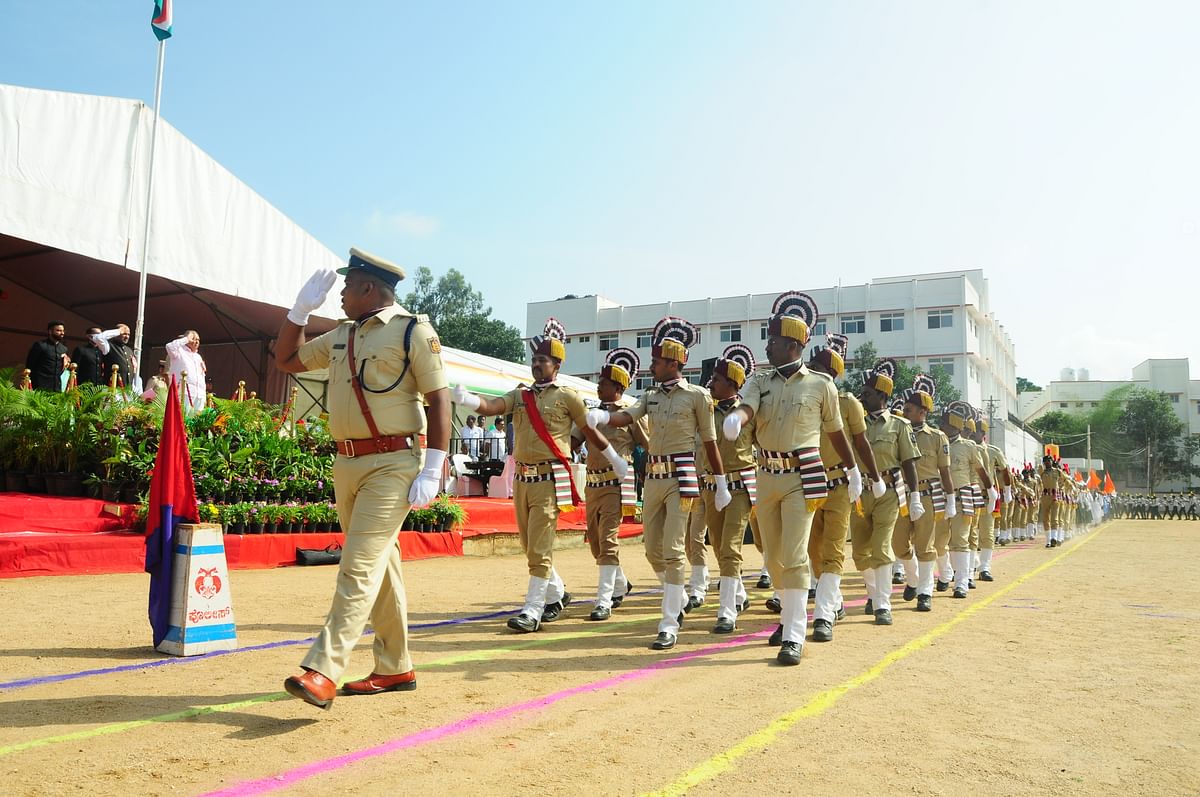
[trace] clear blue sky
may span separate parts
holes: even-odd
[[[167,56],[163,117],[338,254],[359,245],[411,267],[460,268],[505,320],[523,328],[526,301],[597,292],[627,304],[858,283],[881,276],[981,266],[990,279],[995,311],[1018,345],[1019,373],[1040,382],[1055,378],[1063,365],[1090,367],[1092,378],[1128,378],[1130,367],[1147,356],[1190,356],[1200,372],[1200,336],[1193,328],[1200,285],[1200,3],[1139,1],[751,2],[447,3],[178,0]],[[152,100],[156,42],[149,28],[151,0],[6,0],[0,24],[0,80],[19,85]]]

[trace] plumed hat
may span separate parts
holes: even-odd
[[[695,343],[698,335],[695,326],[682,318],[667,316],[660,320],[654,329],[652,337],[652,356],[657,357],[676,360],[682,364],[687,362],[688,351]]]
[[[885,358],[878,361],[866,377],[866,385],[875,389],[889,396],[893,395],[894,387],[894,379],[897,367],[895,361],[889,358]]]
[[[565,348],[566,330],[562,323],[554,317],[550,317],[546,321],[542,335],[531,338],[529,344],[533,354],[541,354],[554,358],[560,363],[565,360]]]
[[[914,378],[912,389],[906,392],[906,400],[929,411],[933,411],[936,391],[936,385],[932,377],[925,374],[917,374]]]
[[[634,350],[624,347],[609,350],[599,375],[621,385],[624,390],[629,388],[633,378],[640,369],[640,359]]]
[[[835,379],[841,377],[845,370],[845,360],[848,344],[848,337],[837,333],[826,333],[826,345],[815,347],[812,353],[810,360],[823,366],[834,373]]]
[[[768,321],[768,335],[788,337],[796,340],[803,346],[809,340],[809,332],[816,323],[818,314],[817,304],[810,296],[801,292],[792,291],[779,295],[772,306],[772,315]]]
[[[895,395],[890,405],[890,411],[895,415],[903,417],[905,405],[913,391],[909,388]]]
[[[951,427],[960,431],[964,430],[967,426],[967,422],[973,414],[971,407],[966,402],[960,401],[955,401],[948,404],[942,413]]]
[[[751,350],[746,345],[735,343],[727,347],[714,366],[714,372],[719,373],[735,383],[739,388],[745,383],[747,375],[755,369],[755,360]]]

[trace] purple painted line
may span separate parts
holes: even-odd
[[[225,789],[207,793],[204,797],[248,797],[274,791],[318,775],[346,767],[357,762],[424,745],[498,722],[521,714],[540,710],[574,696],[595,692],[646,678],[658,672],[709,654],[734,647],[768,635],[773,628],[768,628],[685,654],[656,662],[645,667],[490,711],[481,712],[450,723],[416,732],[376,746],[305,765],[268,777],[244,782]]]
[[[266,650],[283,647],[311,644],[315,637],[279,641],[243,647],[229,651],[217,651],[184,658],[166,658],[108,668],[94,669],[29,678],[5,682],[0,682],[0,692],[96,676],[143,670],[166,666],[187,664],[222,656]],[[512,613],[515,609],[463,617],[440,621],[409,625],[410,630],[450,626],[496,618]],[[367,636],[374,632],[366,631],[363,636]]]
[[[1179,619],[1188,620],[1197,619],[1197,616],[1172,613],[1138,613],[1138,616],[1153,618],[1172,619]]]

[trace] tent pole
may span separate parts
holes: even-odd
[[[144,232],[140,274],[134,346],[134,360],[138,364],[137,373],[142,374],[141,361],[147,278],[147,266],[149,254],[151,215],[154,183],[156,138],[160,112],[161,90],[164,67],[166,40],[162,39],[159,44],[154,104],[154,116],[150,146],[146,198],[146,209],[144,223]]]

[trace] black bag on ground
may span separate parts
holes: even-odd
[[[318,565],[339,564],[341,559],[341,544],[334,543],[323,549],[310,549],[296,548],[296,565]]]

